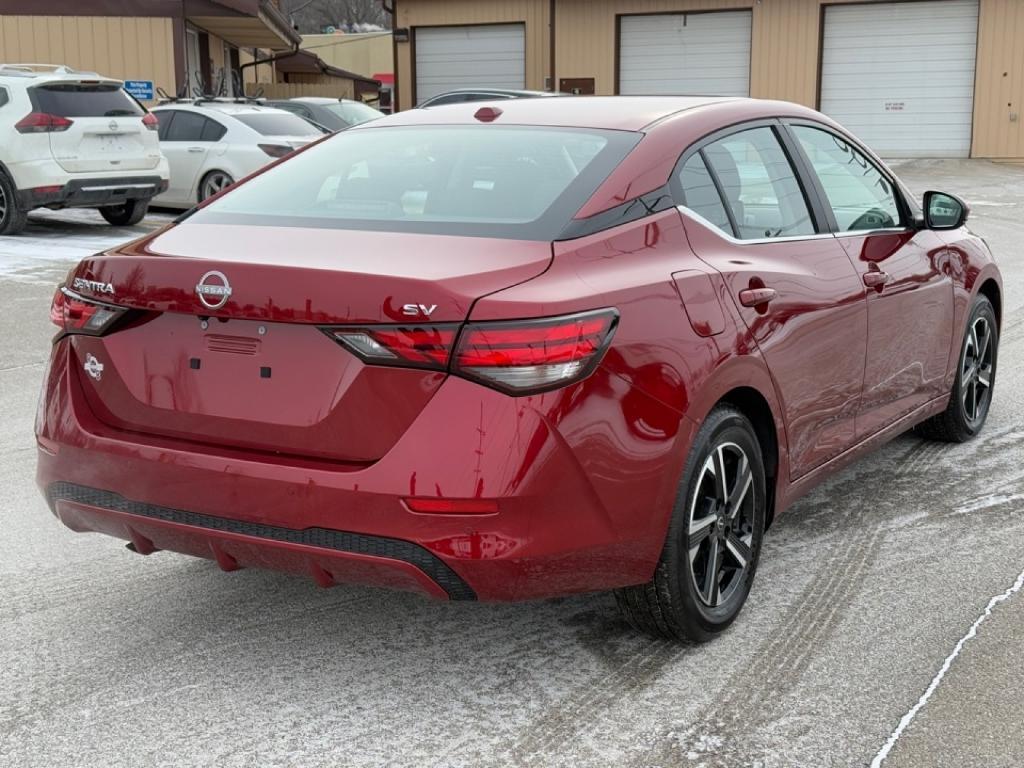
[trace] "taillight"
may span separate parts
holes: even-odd
[[[447,368],[448,358],[459,326],[455,324],[422,326],[359,326],[348,328],[332,328],[324,329],[327,334],[342,344],[365,362],[373,364],[436,369],[443,370]]]
[[[277,158],[283,157],[289,154],[293,151],[292,147],[286,145],[268,144],[258,144],[258,147],[266,154],[272,157]]]
[[[15,124],[15,129],[20,133],[41,133],[66,131],[74,122],[61,116],[37,112],[31,112]]]
[[[155,131],[158,130],[159,121],[157,116],[152,113],[146,113],[142,119],[142,124],[149,130]]]
[[[59,288],[55,294],[50,308],[50,320],[66,333],[78,333],[92,335],[100,335],[108,331],[125,310],[120,308],[87,300],[63,288]]]
[[[616,310],[602,310],[540,320],[468,324],[461,334],[451,364],[452,373],[475,380],[511,394],[534,393],[561,387],[589,376],[597,366],[611,339],[618,317]]]
[[[324,328],[325,332],[368,364],[423,368],[449,372],[513,395],[533,394],[562,387],[587,377],[594,371],[610,342],[618,319],[617,310],[606,309],[571,315],[533,320],[467,323],[460,332],[455,324],[411,326],[362,326]]]

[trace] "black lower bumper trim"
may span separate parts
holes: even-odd
[[[47,487],[47,498],[52,509],[59,499],[123,513],[210,530],[239,534],[276,541],[305,545],[324,549],[386,558],[405,562],[414,565],[444,589],[451,600],[476,600],[475,592],[443,561],[424,547],[405,540],[318,528],[291,529],[236,520],[152,505],[127,499],[115,493],[64,482],[56,482]]]
[[[26,210],[47,206],[66,207],[116,205],[137,199],[147,200],[167,190],[168,181],[158,176],[132,176],[127,177],[87,179],[74,179],[59,188],[42,187],[18,190],[19,207]]]

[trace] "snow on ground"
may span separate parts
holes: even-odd
[[[28,225],[20,235],[0,237],[0,278],[25,283],[51,283],[56,274],[64,272],[80,259],[139,237],[171,221],[176,215],[172,212],[150,212],[141,224],[130,227],[111,227],[95,209],[69,209],[59,211],[40,210],[30,214]]]

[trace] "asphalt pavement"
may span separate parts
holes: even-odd
[[[636,635],[619,618],[609,595],[590,595],[518,605],[448,604],[370,588],[318,589],[311,580],[251,570],[225,574],[211,563],[162,552],[143,559],[106,536],[73,534],[53,520],[34,484],[33,418],[52,329],[46,317],[53,288],[77,258],[161,224],[168,216],[153,216],[137,228],[110,229],[92,212],[36,214],[25,237],[0,239],[0,551],[0,768],[79,766],[562,766],[823,768],[841,766],[1020,768],[1024,763],[1024,588],[1024,188],[1024,169],[976,161],[919,161],[894,164],[915,190],[948,190],[972,202],[971,226],[991,244],[1005,273],[1005,316],[995,403],[984,435],[967,445],[949,446],[904,435],[835,477],[781,517],[767,535],[754,593],[736,625],[716,642],[693,648]]]

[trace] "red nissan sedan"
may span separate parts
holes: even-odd
[[[640,630],[685,640],[706,641],[733,623],[751,589],[765,528],[801,494],[863,453],[913,427],[934,440],[965,441],[981,430],[993,399],[1002,298],[1001,278],[986,244],[965,228],[968,207],[953,195],[929,191],[920,205],[889,169],[842,127],[815,111],[788,103],[726,98],[583,97],[459,105],[400,113],[326,138],[250,177],[154,234],[80,262],[54,296],[51,317],[58,328],[38,414],[38,482],[55,515],[71,529],[111,534],[142,555],[167,550],[214,559],[221,568],[264,567],[305,574],[321,585],[359,583],[411,590],[446,600],[521,600],[613,589],[624,616]]]

